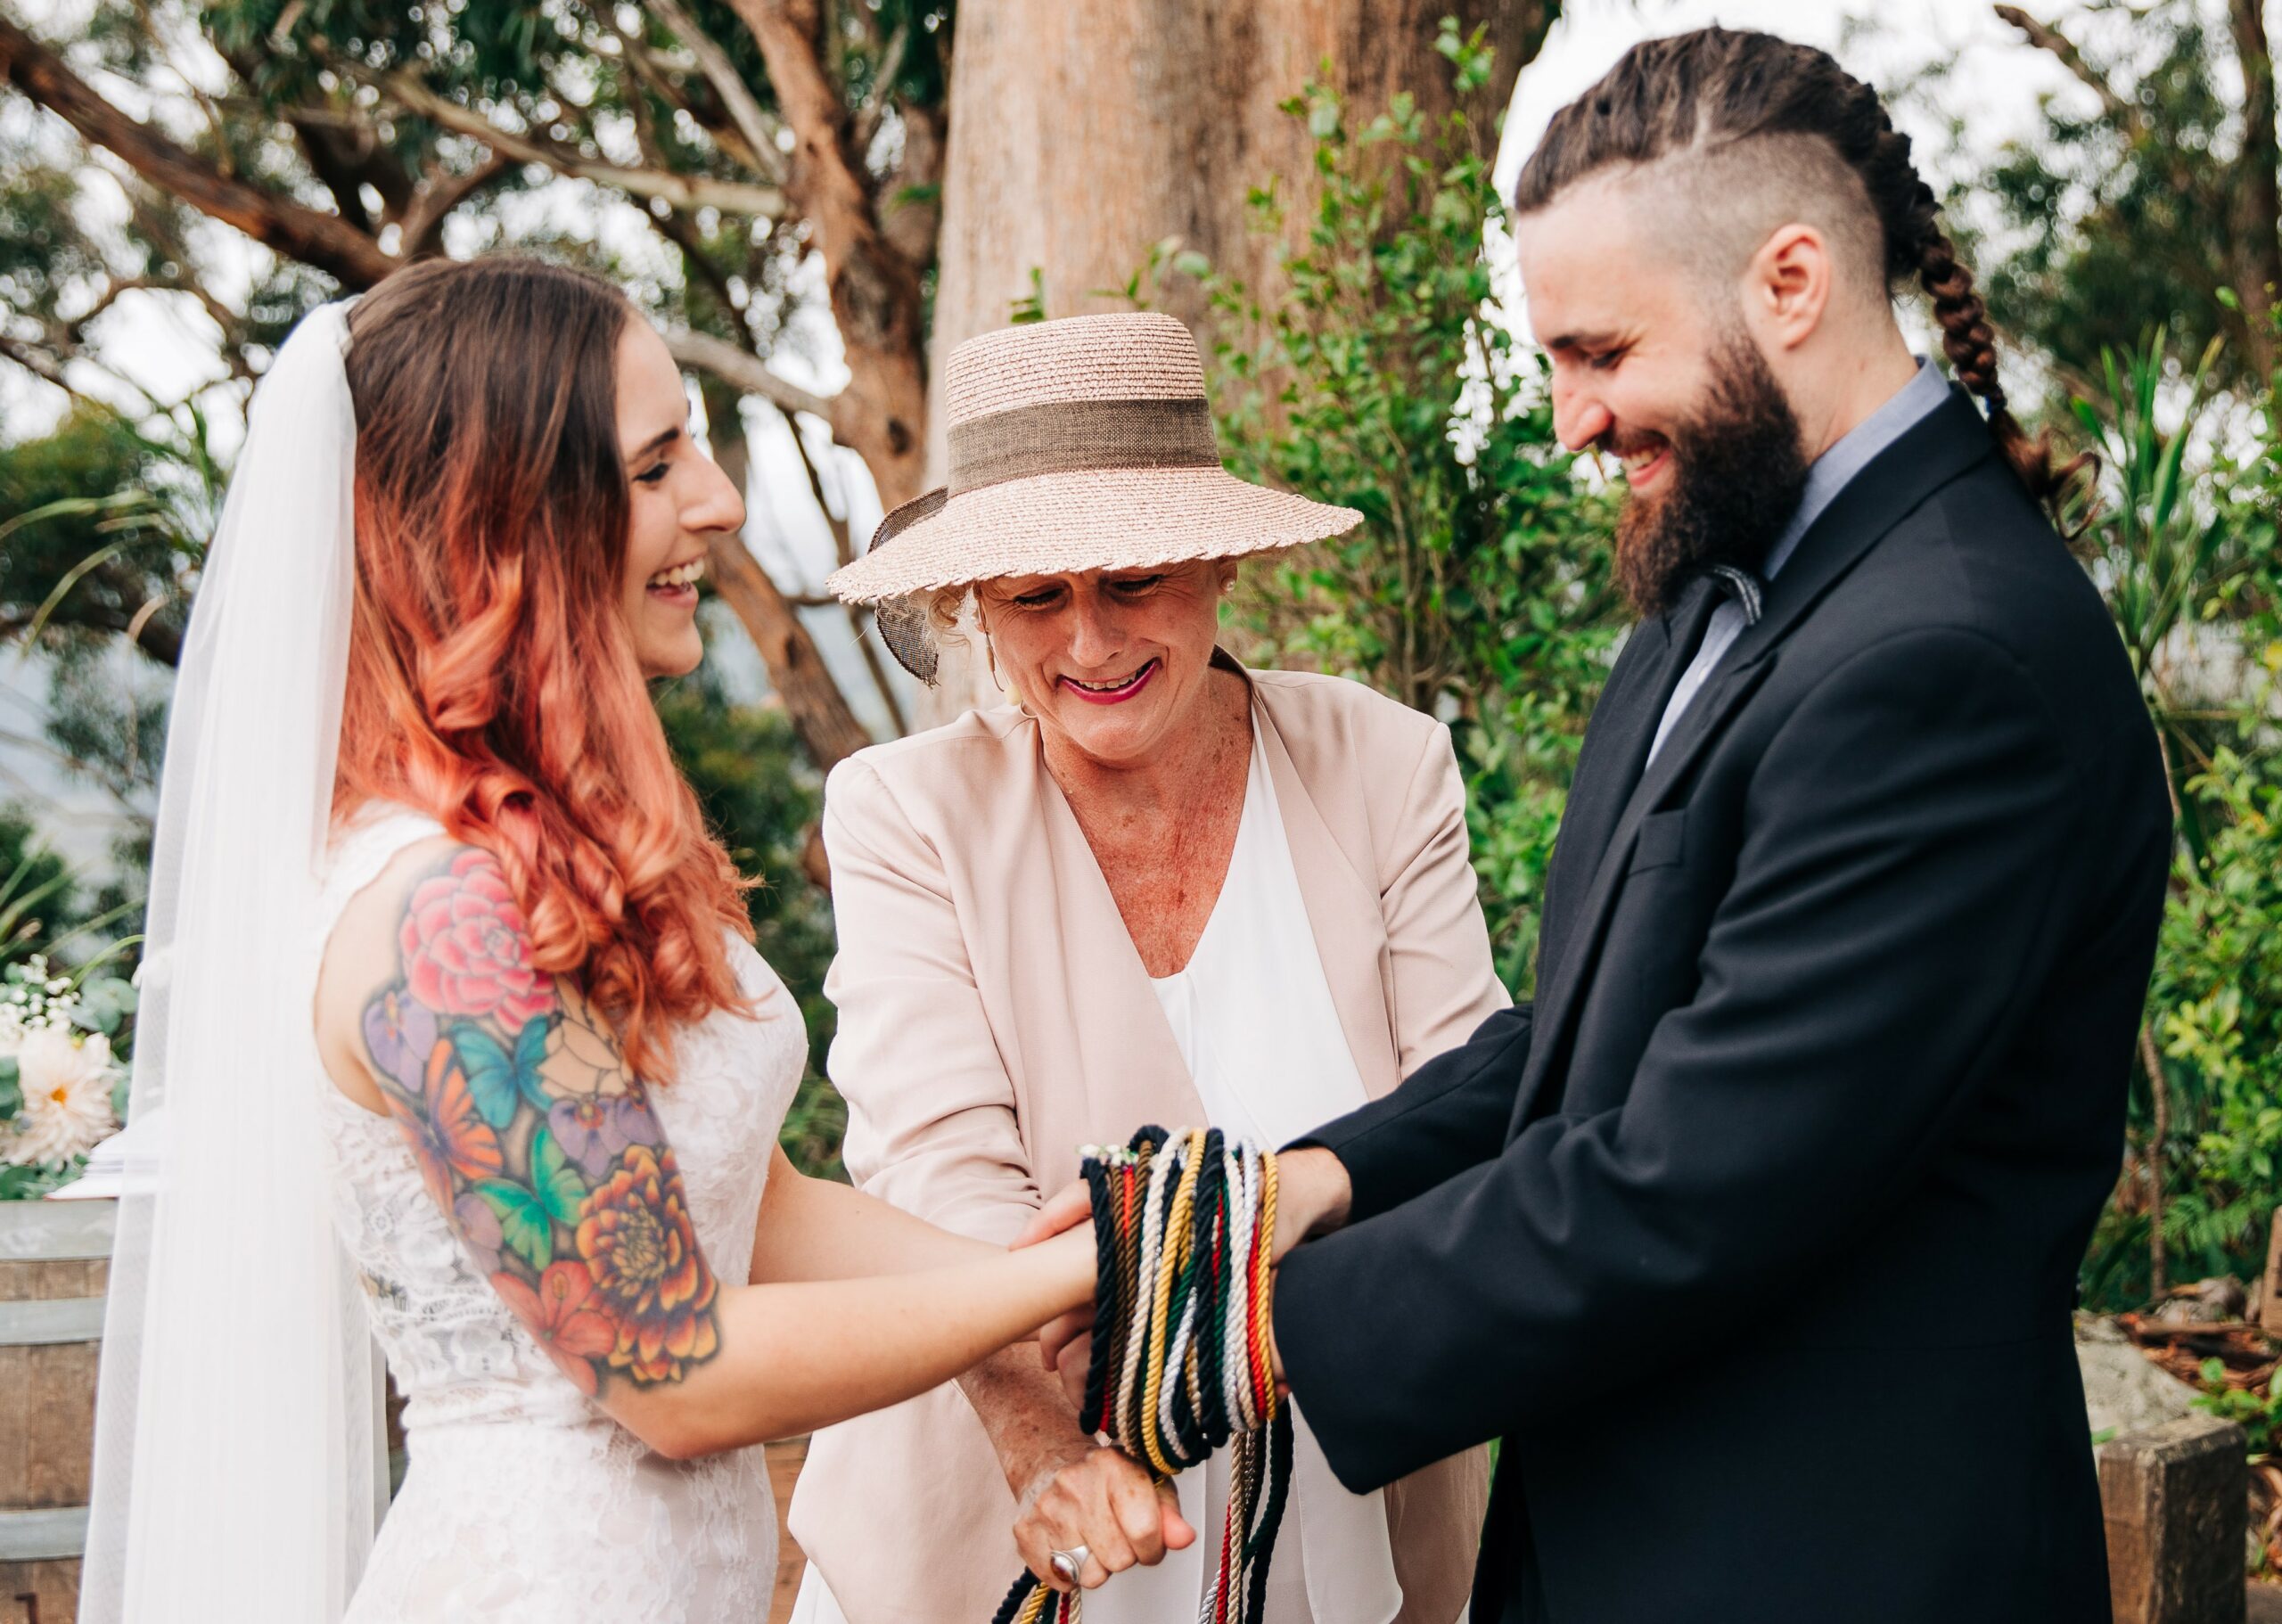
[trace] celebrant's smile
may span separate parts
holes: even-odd
[[[1100,684],[1090,684],[1065,676],[1058,679],[1061,685],[1087,702],[1097,704],[1117,704],[1134,697],[1150,682],[1160,667],[1159,660],[1153,657],[1129,676]]]

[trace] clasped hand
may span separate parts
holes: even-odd
[[[1091,1589],[1129,1566],[1155,1564],[1167,1551],[1186,1548],[1196,1534],[1180,1514],[1174,1489],[1114,1447],[1088,1444],[1035,1477],[1020,1499],[1015,1540],[1031,1571],[1051,1583],[1051,1552],[1085,1546],[1090,1554],[1079,1584]],[[1279,1264],[1294,1243],[1343,1222],[1350,1193],[1344,1169],[1330,1152],[1310,1148],[1279,1157],[1279,1221],[1270,1260]],[[1073,1309],[1042,1328],[1038,1338],[1042,1366],[1056,1373],[1072,1406],[1082,1407],[1091,1349],[1092,1308]],[[1075,1180],[1043,1204],[1011,1244],[1017,1249],[1042,1243],[1091,1220],[1090,1195],[1083,1180]],[[1274,1366],[1280,1390],[1284,1374],[1279,1354]]]

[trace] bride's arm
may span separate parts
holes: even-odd
[[[1091,1294],[1094,1266],[1090,1236],[1013,1257],[989,1248],[915,1247],[899,1224],[888,1250],[927,1272],[750,1285],[718,1281],[697,1240],[674,1152],[612,1034],[570,982],[530,971],[528,941],[496,858],[441,839],[411,849],[349,907],[328,950],[318,999],[319,1039],[335,1081],[365,1103],[384,1105],[412,1146],[429,1191],[503,1300],[573,1382],[658,1451],[678,1459],[807,1431],[923,1393]],[[891,1233],[869,1217],[858,1226],[867,1236]],[[796,1204],[816,1194],[786,1179]]]
[[[751,1277],[753,1284],[893,1275],[971,1263],[1003,1254],[1003,1248],[949,1232],[848,1185],[801,1175],[780,1149],[776,1151],[756,1228]]]

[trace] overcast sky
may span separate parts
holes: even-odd
[[[1831,0],[1573,0],[1539,58],[1523,72],[1506,123],[1497,170],[1501,187],[1508,187],[1555,109],[1580,93],[1638,39],[1712,23],[1765,29],[1840,52],[1849,67],[1884,87],[1934,60],[1954,64],[1943,101],[1950,110],[1971,110],[1966,146],[1979,153],[2033,131],[2040,96],[2085,94],[2050,59],[2023,47],[1983,0],[1886,0],[1875,7]],[[76,856],[94,859],[107,844],[116,812],[104,796],[70,785],[37,746],[45,693],[45,676],[12,653],[0,652],[0,800],[29,800]],[[751,543],[789,590],[815,590],[829,563],[829,543],[780,418],[757,413]],[[215,374],[213,331],[176,299],[128,296],[104,321],[106,356],[155,395],[173,398]],[[61,395],[0,365],[0,430],[12,439],[37,431],[61,411]],[[842,375],[829,321],[810,316],[803,330],[809,359],[788,356],[776,363],[791,377],[828,393]],[[844,482],[857,535],[866,534],[879,510],[858,459],[824,445],[820,433],[811,443]],[[1922,156],[1950,179],[1961,176],[1950,134],[1922,110],[1900,105],[1896,120],[1917,137]],[[28,22],[50,39],[62,36],[78,8],[69,0],[30,0]],[[25,139],[36,116],[20,96],[0,94],[0,142]],[[522,207],[592,210],[587,189],[558,182],[552,197]],[[811,622],[830,657],[845,656],[846,624],[825,614]],[[1876,12],[1876,30],[1848,34],[1845,19]]]

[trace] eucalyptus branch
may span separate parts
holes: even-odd
[[[780,185],[784,178],[781,162],[754,151],[735,125],[714,108],[698,106],[684,91],[676,78],[699,74],[694,57],[686,60],[653,50],[619,27],[612,5],[598,3],[589,8],[618,44],[621,62],[661,100],[689,117],[728,159]],[[629,106],[641,112],[640,97],[629,97]]]
[[[686,270],[696,275],[737,332],[742,349],[756,355],[750,331],[734,297],[728,280],[705,252],[703,244],[688,216],[669,210],[663,218],[652,215],[652,226],[680,250]]]
[[[694,331],[667,334],[668,348],[678,362],[709,373],[732,386],[769,400],[782,411],[810,413],[833,428],[837,438],[840,418],[836,401],[807,391],[775,374],[756,357],[725,340]]]
[[[36,345],[0,333],[0,357],[10,360],[42,380],[70,393],[74,398],[85,400],[92,398],[66,381],[62,360]]]
[[[2145,112],[2118,94],[2101,73],[2091,66],[2076,45],[2054,26],[2039,21],[2021,6],[1999,4],[1992,8],[1999,18],[2022,33],[2030,44],[2051,54],[2080,81],[2096,93],[2108,116],[2137,135],[2146,132]]]
[[[472,196],[515,168],[514,160],[494,150],[472,169],[454,175],[435,170],[423,177],[400,224],[400,250],[406,259],[421,258],[436,250],[440,230],[446,218]]]
[[[343,219],[311,209],[284,195],[241,180],[112,105],[71,71],[61,56],[0,14],[0,78],[68,123],[86,141],[111,152],[151,184],[276,250],[331,275],[352,290],[369,286],[396,267],[373,239]]]
[[[408,110],[445,128],[481,140],[494,151],[517,161],[538,164],[563,176],[611,186],[636,197],[654,198],[679,209],[715,208],[733,215],[777,218],[785,211],[785,197],[779,188],[645,169],[631,169],[590,159],[544,138],[505,130],[482,114],[440,95],[411,76],[394,72],[368,75],[349,69]]]
[[[753,154],[756,165],[772,182],[781,185],[784,178],[784,157],[776,144],[776,129],[720,44],[705,32],[678,0],[644,0],[644,9],[655,16],[690,49],[702,76],[721,101],[731,119]]]
[[[850,632],[871,679],[899,736],[909,732],[909,723],[891,679],[878,654],[877,640],[866,636],[866,611],[853,603],[841,604]],[[842,567],[853,561],[852,539],[848,518],[834,513],[827,498],[818,464],[811,454],[798,422],[788,414],[785,421],[817,507],[825,520],[833,542],[836,562]]]
[[[867,152],[888,106],[908,46],[909,23],[907,17],[899,23],[888,40],[876,66],[871,84],[854,119],[855,147],[859,153]]]

